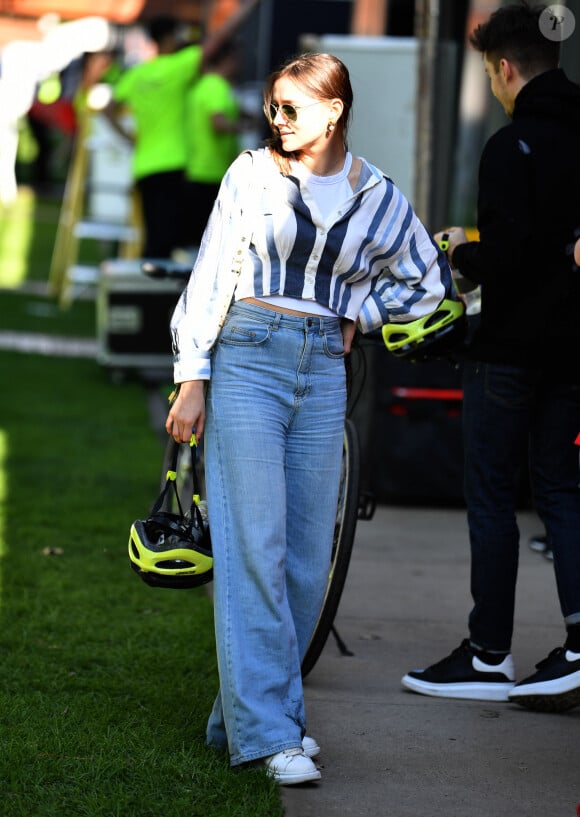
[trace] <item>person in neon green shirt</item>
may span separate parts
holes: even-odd
[[[202,76],[191,88],[187,95],[185,136],[187,149],[186,172],[184,241],[187,246],[199,246],[223,176],[240,151],[239,133],[254,121],[241,111],[232,82],[239,69],[239,46],[230,39],[207,65],[207,69]]]
[[[117,130],[134,144],[133,174],[141,199],[145,230],[144,257],[167,258],[180,245],[183,231],[184,191],[184,173],[187,151],[184,131],[186,94],[190,84],[201,76],[206,62],[231,38],[260,0],[241,0],[239,7],[216,31],[210,33],[201,43],[180,48],[178,37],[178,21],[170,17],[157,17],[149,23],[149,34],[156,46],[156,56],[127,70],[115,85],[112,103],[107,110],[107,116]],[[127,109],[131,113],[134,124],[134,133],[129,133],[123,123],[122,115]]]

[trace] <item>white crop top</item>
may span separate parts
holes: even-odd
[[[318,209],[325,220],[348,199],[352,197],[352,190],[348,177],[352,164],[352,154],[347,152],[343,168],[339,173],[328,176],[322,176],[312,173],[300,161],[292,164],[291,174],[299,179],[302,186],[307,188]],[[297,311],[324,316],[336,316],[335,312],[313,300],[306,300],[293,298],[281,295],[259,297],[262,301]]]

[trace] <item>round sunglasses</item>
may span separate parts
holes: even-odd
[[[297,121],[299,111],[321,103],[324,100],[318,100],[318,101],[302,106],[287,104],[277,105],[271,101],[268,106],[264,105],[264,113],[268,119],[272,122],[274,121],[279,111],[281,112],[285,119],[293,123]]]

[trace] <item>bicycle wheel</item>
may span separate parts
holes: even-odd
[[[302,675],[303,679],[312,670],[322,651],[332,628],[345,583],[353,546],[358,514],[360,469],[360,454],[358,436],[354,423],[347,417],[344,431],[342,464],[335,531],[326,591],[316,625],[302,663]]]

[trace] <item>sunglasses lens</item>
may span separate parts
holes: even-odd
[[[297,118],[297,111],[292,105],[284,104],[280,106],[270,103],[269,108],[269,119],[274,122],[279,110],[285,118],[291,122],[296,122]]]

